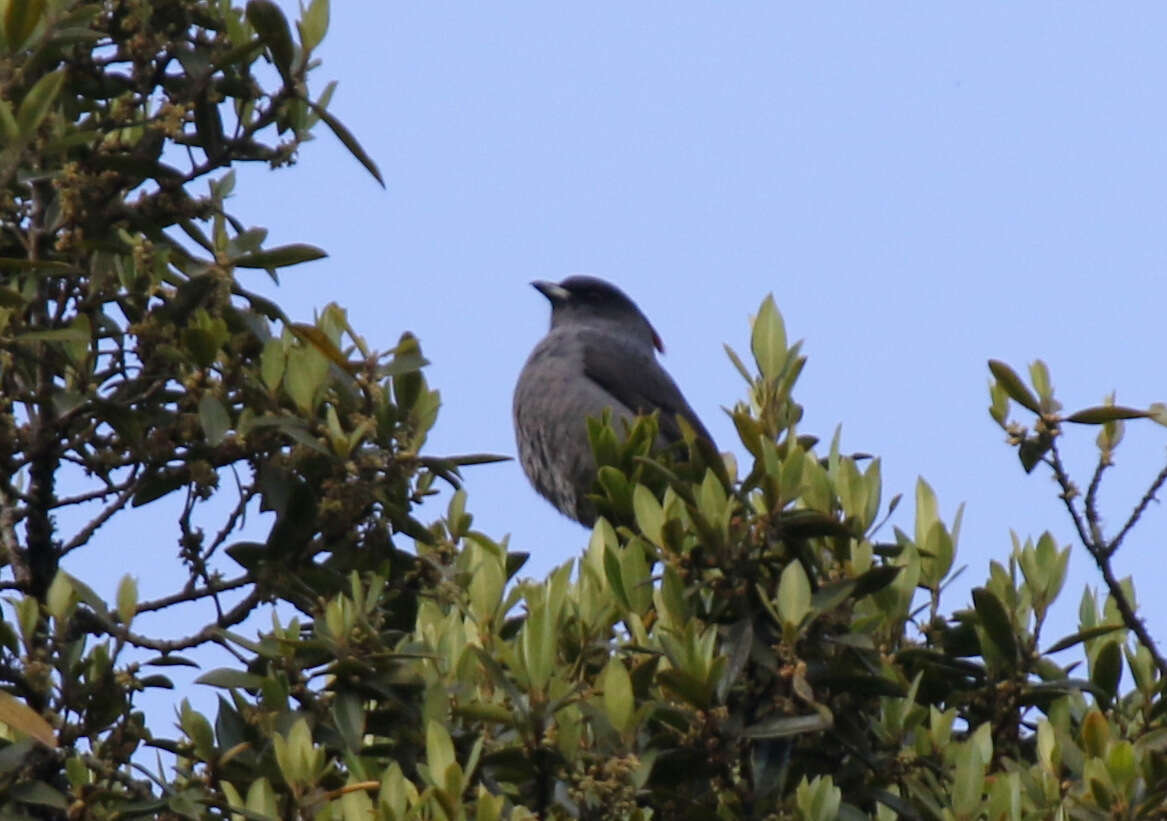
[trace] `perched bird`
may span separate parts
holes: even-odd
[[[659,411],[659,444],[664,447],[682,439],[679,416],[716,452],[712,438],[669,375],[656,360],[655,350],[664,351],[659,336],[633,301],[613,284],[591,276],[571,276],[559,283],[536,281],[531,284],[551,302],[550,331],[535,347],[521,371],[514,394],[513,412],[520,463],[536,490],[564,514],[586,526],[593,525],[597,512],[589,498],[597,471],[587,434],[587,417],[599,418],[607,407],[611,409],[613,424],[619,429],[622,421]]]

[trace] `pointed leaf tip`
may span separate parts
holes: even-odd
[[[1015,371],[1002,361],[998,360],[989,360],[988,365],[993,375],[1001,386],[1011,398],[1028,409],[1035,413],[1040,413],[1040,406],[1036,397],[1024,383]]]

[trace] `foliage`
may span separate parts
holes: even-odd
[[[947,616],[941,594],[955,575],[961,513],[946,522],[931,486],[918,481],[911,533],[886,525],[901,497],[884,504],[879,461],[803,434],[794,389],[805,360],[769,297],[753,319],[748,362],[727,348],[748,389],[731,414],[747,459],[741,469],[695,447],[688,462],[653,450],[657,419],[642,419],[628,432],[592,420],[600,519],[582,556],[541,581],[517,578],[524,557],[474,528],[463,491],[427,526],[412,511],[441,478],[457,487],[460,468],[492,457],[433,458],[421,452],[439,409],[417,341],[405,333],[391,352],[373,352],[334,304],[303,325],[242,284],[239,269],[278,269],[323,255],[308,245],[274,247],[225,211],[235,162],[288,164],[321,121],[377,176],[356,139],[306,90],[312,51],[327,31],[328,3],[312,0],[293,32],[276,5],[253,0],[244,12],[221,0],[0,0],[0,461],[0,584],[11,596],[0,629],[0,813],[3,817],[468,818],[1161,818],[1167,801],[1162,654],[1140,618],[1131,581],[1114,578],[1111,559],[1167,478],[1165,468],[1114,535],[1104,533],[1094,500],[1127,420],[1167,421],[1167,411],[1105,405],[1063,415],[1044,365],[1033,365],[1028,386],[1009,366],[992,361],[992,412],[1027,470],[1048,467],[1105,589],[1082,594],[1077,632],[1050,642],[1042,628],[1063,587],[1070,550],[1047,534],[1015,544],[965,606]],[[129,576],[109,602],[59,565],[128,508],[181,498],[175,532],[187,582],[170,595],[143,602]],[[165,667],[198,664],[201,645],[227,646],[240,662],[203,672],[200,681],[223,692],[213,720],[181,702],[175,739],[149,724],[135,701],[142,690],[170,686]],[[1066,473],[1057,446],[1067,423],[1097,427],[1099,462],[1083,496]],[[180,614],[212,602],[214,618],[182,636],[154,635],[134,626],[144,613]],[[297,607],[254,640],[233,629],[266,601]],[[275,514],[264,542],[242,540],[242,518],[255,508]],[[61,532],[55,515],[73,507],[96,512],[75,533]],[[152,747],[174,753],[177,763],[147,770],[140,752]],[[1057,655],[1073,647],[1085,654],[1084,673]],[[1011,401],[1033,416],[1026,426],[1009,418]]]

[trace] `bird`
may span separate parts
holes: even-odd
[[[563,514],[589,528],[598,514],[589,496],[598,471],[588,438],[587,418],[600,418],[610,408],[613,426],[659,411],[658,446],[664,447],[683,440],[679,417],[717,454],[713,438],[655,355],[665,350],[658,334],[638,306],[617,286],[594,276],[572,275],[558,283],[538,280],[530,284],[551,302],[550,331],[535,346],[520,373],[514,393],[513,416],[520,464],[534,488]]]

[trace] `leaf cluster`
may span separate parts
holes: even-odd
[[[1128,420],[1164,421],[1163,409],[1105,405],[1063,415],[1044,364],[1031,367],[1029,385],[1004,363],[992,362],[991,411],[1028,470],[1047,466],[1104,586],[1081,595],[1076,631],[1052,641],[1042,633],[1063,589],[1071,549],[1046,534],[1008,544],[970,600],[947,612],[946,588],[956,576],[962,510],[944,519],[935,491],[920,479],[909,528],[888,525],[902,497],[884,498],[880,460],[804,433],[795,390],[805,359],[770,297],[752,321],[749,357],[726,351],[745,381],[745,397],[729,411],[747,461],[740,466],[689,438],[679,453],[655,451],[658,418],[615,431],[606,418],[588,422],[599,471],[593,499],[601,514],[582,556],[539,580],[519,578],[525,556],[475,528],[461,489],[434,523],[419,520],[416,505],[488,455],[436,457],[424,452],[441,400],[425,381],[419,341],[405,332],[391,351],[373,351],[336,304],[299,323],[243,283],[248,269],[277,270],[323,256],[312,245],[265,246],[266,233],[229,213],[235,163],[290,164],[321,121],[378,180],[376,166],[308,81],[330,16],[327,0],[311,0],[294,27],[269,0],[238,8],[223,0],[0,0],[0,588],[8,594],[0,631],[0,815],[6,818],[493,819],[1162,818],[1167,794],[1162,657],[1139,613],[1132,582],[1115,577],[1111,559],[1167,478],[1165,468],[1114,534],[1104,532],[1095,499]],[[72,551],[95,550],[98,532],[144,504],[176,509],[172,553],[143,532],[126,555],[164,557],[187,569],[183,585],[148,601],[127,575],[110,601],[60,566]],[[204,645],[224,647],[236,662],[200,673],[222,695],[212,718],[181,702],[175,738],[141,711],[140,692],[171,687],[171,667],[200,667]],[[1065,423],[1098,427],[1099,462],[1082,494],[1057,451]],[[257,637],[239,626],[267,602],[288,604]],[[255,512],[269,513],[258,537],[241,532]],[[152,770],[141,763],[150,748],[173,756]],[[156,613],[179,633],[142,627]],[[87,512],[77,529],[59,524],[73,510]],[[1011,401],[1033,418],[1011,420]]]

